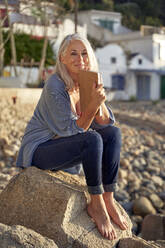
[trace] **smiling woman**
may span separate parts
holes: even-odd
[[[78,70],[88,70],[89,68],[89,59],[86,48],[85,47],[81,41],[75,40],[73,41],[72,41],[68,47],[68,48],[65,54],[61,55],[61,61],[66,67],[68,71],[68,72],[71,76],[73,78],[75,74],[76,74],[80,71]]]
[[[89,69],[93,71],[98,72],[98,64],[92,48],[88,40],[84,38],[77,34],[74,34],[74,37],[73,35],[69,35],[65,37],[61,44],[57,57],[56,63],[55,72],[60,75],[60,76],[64,81],[67,87],[67,89],[70,89],[75,86],[71,76],[70,75],[66,68],[65,63],[69,64],[69,62],[67,61],[63,63],[62,60],[64,61],[66,59],[63,57],[68,56],[72,57],[71,56],[71,54],[69,54],[69,47],[72,46],[72,49],[75,50],[77,49],[74,47],[73,46],[73,42],[80,44],[76,46],[80,46],[82,47],[80,48],[85,50],[80,52],[82,53],[88,53],[86,54],[87,55],[83,54],[83,58],[84,57],[88,58],[88,67],[86,67],[86,70],[90,70]],[[72,56],[74,57],[77,52],[78,51],[73,51],[73,52]],[[70,53],[72,52],[70,49]]]
[[[106,107],[105,102],[106,98],[102,82],[99,82],[97,86],[93,85],[90,102],[81,112],[78,78],[80,70],[90,70],[98,72],[97,62],[93,51],[89,42],[78,34],[74,34],[66,37],[61,44],[57,58],[57,62],[54,74],[50,77],[45,85],[40,99],[32,117],[26,128],[17,160],[17,166],[22,167],[35,166],[43,170],[47,169],[55,171],[70,169],[82,163],[88,190],[91,200],[87,208],[88,213],[94,220],[101,234],[105,237],[111,240],[116,239],[116,233],[111,223],[111,219],[123,230],[127,229],[128,225],[124,217],[119,213],[114,200],[114,194],[117,184],[117,178],[120,160],[121,138],[120,131],[117,127],[113,126],[115,120],[111,109]],[[102,114],[97,110],[102,109]]]

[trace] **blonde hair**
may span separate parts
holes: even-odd
[[[63,40],[58,51],[57,58],[56,62],[55,71],[58,75],[64,82],[66,85],[66,89],[69,90],[73,88],[74,87],[74,83],[66,68],[66,67],[61,61],[61,55],[64,55],[66,52],[69,45],[71,41],[76,40],[80,40],[86,48],[89,59],[89,64],[90,68],[88,68],[92,71],[98,72],[98,64],[93,50],[89,42],[86,38],[80,36],[80,34],[76,33],[75,34],[67,35]]]

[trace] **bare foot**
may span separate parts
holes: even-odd
[[[90,203],[87,208],[87,211],[90,217],[93,219],[97,226],[99,231],[102,235],[104,237],[110,240],[113,240],[117,238],[116,232],[115,231],[110,221],[110,218],[108,214],[105,205],[104,207],[105,203],[102,204],[104,204],[102,207],[101,204],[94,204]]]
[[[128,224],[124,216],[118,212],[117,207],[115,203],[114,199],[109,199],[111,198],[104,195],[103,196],[107,210],[108,213],[112,219],[114,223],[118,225],[122,230],[126,230],[128,228]]]

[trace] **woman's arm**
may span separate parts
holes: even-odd
[[[86,131],[87,131],[91,124],[98,110],[97,109],[93,109],[92,106],[88,106],[88,109],[86,111],[82,112],[81,116],[76,122],[78,127],[82,128]]]

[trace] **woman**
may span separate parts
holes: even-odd
[[[121,137],[119,129],[113,126],[114,121],[114,117],[111,110],[106,107],[105,103],[105,94],[102,84],[94,85],[92,91],[91,100],[84,112],[81,112],[78,79],[78,74],[80,70],[87,70],[98,71],[97,62],[93,51],[88,41],[77,34],[73,34],[66,37],[61,44],[59,50],[54,74],[49,79],[45,85],[41,96],[32,118],[26,128],[17,160],[17,166],[26,167],[32,165],[42,169],[57,170],[68,169],[82,162],[87,185],[91,200],[87,208],[88,213],[94,220],[101,234],[105,237],[111,240],[116,239],[116,234],[111,222],[110,218],[124,231],[127,227],[127,223],[123,216],[118,213],[114,199],[114,191],[115,191],[120,158]],[[98,111],[101,105],[102,114]]]

